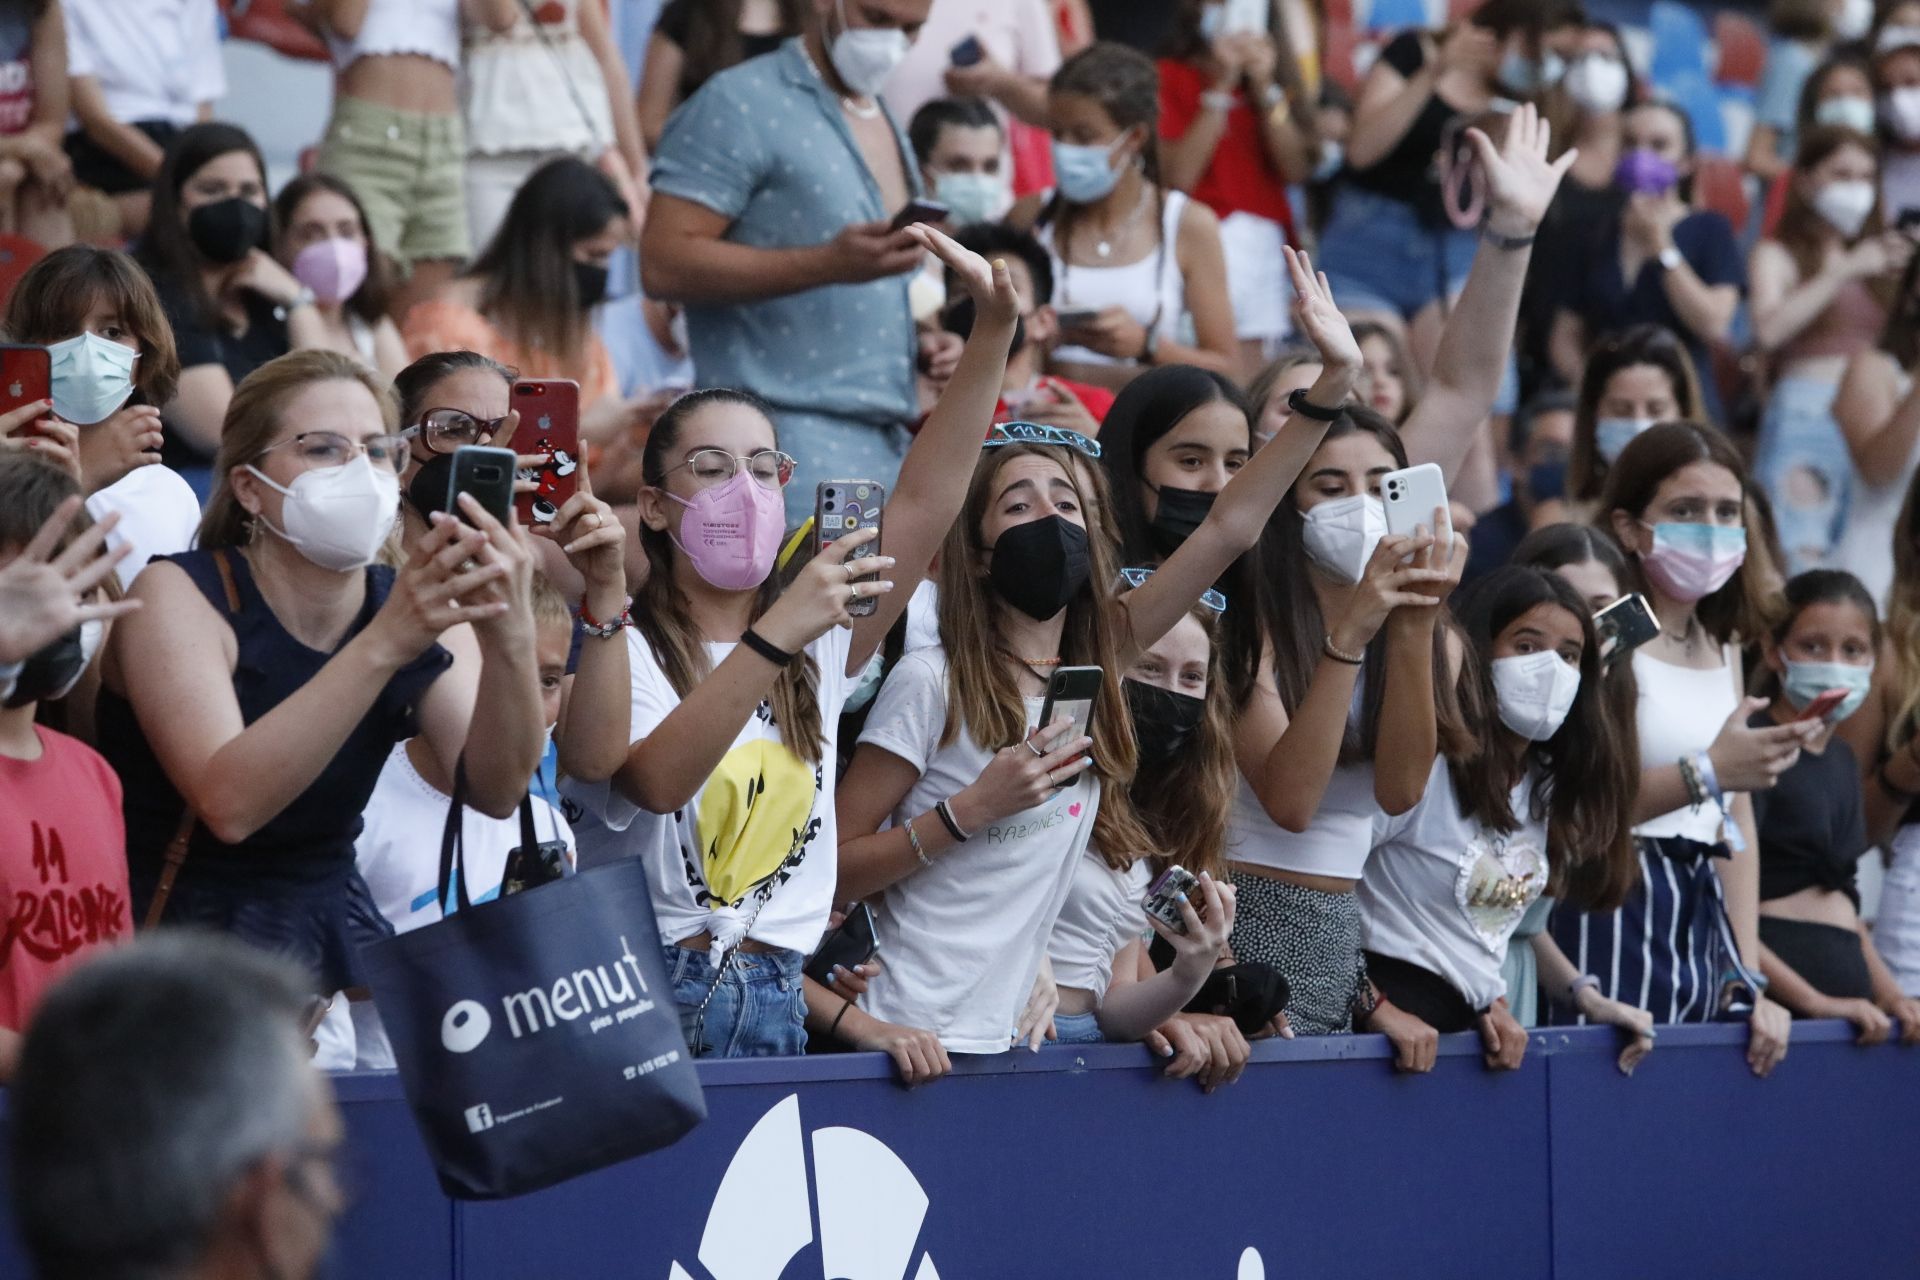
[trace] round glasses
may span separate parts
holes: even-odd
[[[420,436],[431,453],[450,453],[461,447],[490,443],[506,421],[506,417],[482,419],[457,409],[441,407],[427,410],[414,425],[407,427],[401,434],[405,437]]]
[[[262,457],[275,450],[292,449],[303,470],[315,470],[344,465],[363,451],[375,468],[397,474],[407,461],[407,447],[403,436],[382,434],[356,441],[333,431],[302,432],[260,451]]]
[[[797,462],[792,456],[777,450],[761,450],[743,458],[719,448],[698,449],[678,466],[666,469],[664,475],[683,468],[690,470],[697,487],[702,490],[717,487],[733,480],[743,463],[755,481],[765,488],[778,489],[787,485],[792,478]]]

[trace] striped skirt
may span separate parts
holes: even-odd
[[[1636,842],[1641,878],[1624,905],[1612,912],[1583,912],[1565,904],[1555,904],[1546,929],[1579,972],[1596,976],[1604,995],[1649,1012],[1661,1023],[1707,1022],[1715,1019],[1717,996],[1724,979],[1739,966],[1714,860],[1728,856],[1725,848],[1676,837],[1639,837]],[[1543,1001],[1544,1021],[1554,1025],[1585,1021],[1572,1010]]]

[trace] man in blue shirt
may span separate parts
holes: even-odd
[[[892,484],[918,407],[914,380],[918,342],[908,300],[908,279],[923,257],[912,237],[891,228],[890,219],[922,190],[907,138],[876,95],[928,15],[933,0],[815,0],[816,20],[804,36],[714,76],[670,118],[653,164],[651,201],[642,246],[643,278],[648,295],[684,304],[698,382],[750,389],[775,406],[782,447],[800,463],[787,493],[790,521],[811,513],[815,483],[824,479],[869,479]]]

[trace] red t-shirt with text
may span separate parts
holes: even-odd
[[[100,754],[72,737],[36,725],[43,753],[33,761],[0,756],[0,900],[5,902],[4,928],[0,930],[0,1026],[22,1031],[45,990],[91,946],[127,937],[132,928],[120,781]]]

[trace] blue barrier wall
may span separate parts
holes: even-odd
[[[1536,1033],[1522,1071],[1497,1077],[1482,1068],[1474,1036],[1446,1037],[1431,1077],[1395,1076],[1384,1039],[1360,1037],[1262,1044],[1241,1083],[1213,1095],[1155,1077],[1138,1046],[1062,1048],[962,1064],[955,1077],[911,1093],[896,1086],[888,1062],[873,1055],[701,1064],[712,1116],[676,1147],[533,1196],[494,1204],[452,1203],[441,1196],[392,1076],[338,1078],[353,1153],[346,1172],[357,1190],[327,1273],[341,1279],[938,1280],[1002,1278],[1240,1280],[1292,1277],[1704,1278],[1920,1276],[1920,1225],[1908,1171],[1920,1146],[1920,1049],[1854,1047],[1844,1024],[1798,1024],[1788,1062],[1767,1082],[1746,1072],[1743,1028],[1662,1028],[1659,1048],[1629,1081],[1614,1069],[1615,1035],[1603,1029]],[[0,1242],[0,1277],[26,1275],[9,1230]]]

